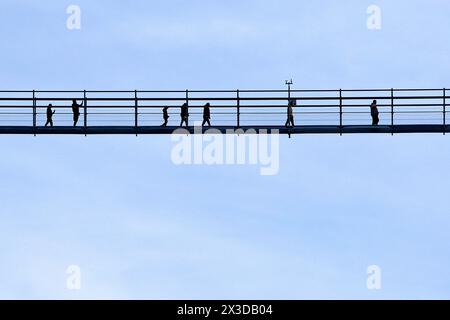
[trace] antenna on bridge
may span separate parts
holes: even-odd
[[[286,80],[285,83],[286,86],[287,84],[288,88],[288,96],[290,102],[290,96],[291,86],[293,83],[292,77],[290,80]]]
[[[286,80],[284,84],[288,86],[288,105],[291,106],[291,86],[293,83],[292,77],[290,80]],[[291,137],[291,130],[289,127],[288,132],[289,140]]]

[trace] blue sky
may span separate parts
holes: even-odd
[[[301,136],[280,138],[280,174],[262,177],[256,166],[173,166],[170,156],[173,145],[169,136],[0,136],[0,298],[59,298],[216,299],[283,299],[318,298],[333,299],[450,298],[448,189],[449,136],[438,135],[363,135],[355,136]],[[1,60],[0,89],[229,89],[282,89],[285,79],[293,77],[296,88],[449,87],[449,1],[441,1],[155,1],[18,1],[2,0],[0,15]],[[366,267],[377,264],[382,269],[382,290],[372,291],[366,288]],[[378,31],[366,29],[367,7],[374,3],[382,9],[382,28]],[[82,273],[82,290],[66,290],[67,266],[79,265]],[[66,8],[73,3],[81,7],[81,30],[66,29]]]

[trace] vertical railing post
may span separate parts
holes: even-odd
[[[443,92],[443,134],[446,135],[446,90],[444,87]]]
[[[394,90],[395,89],[391,88],[391,135],[395,134],[394,133]]]
[[[135,90],[134,93],[135,106],[134,110],[135,118],[134,124],[135,126],[136,136],[138,136],[138,101],[137,90]]]
[[[240,128],[240,92],[238,88],[236,92],[237,94],[237,128]]]
[[[33,108],[33,133],[35,137],[36,135],[36,128],[37,120],[36,103],[36,97],[35,90],[33,90],[33,104],[32,102]]]
[[[343,121],[343,104],[342,93],[342,89],[339,89],[339,112],[340,118],[339,122],[340,134],[342,137]]]
[[[292,81],[290,81],[288,85],[288,107],[291,103],[291,85]],[[289,140],[291,137],[291,130],[289,127],[288,132]]]
[[[188,118],[189,120],[189,91],[187,88],[186,91],[185,97],[188,111],[188,115],[186,119],[186,126],[189,127],[188,120],[189,122]]]
[[[84,97],[84,127],[85,137],[87,134],[87,101],[86,90],[83,91]]]

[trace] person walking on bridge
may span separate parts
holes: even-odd
[[[45,127],[50,124],[51,127],[53,127],[53,122],[52,118],[55,113],[55,111],[52,111],[52,104],[49,104],[46,111],[47,120],[45,124]]]
[[[372,126],[377,126],[379,123],[379,112],[377,106],[377,100],[373,100],[373,101],[370,107],[371,111],[372,122]]]
[[[290,101],[289,99],[287,110],[287,119],[285,125],[287,127],[292,126],[290,127],[294,127],[295,126],[294,122],[294,118],[293,107],[294,106],[296,105],[296,101],[292,99]]]
[[[164,107],[162,111],[163,111],[163,115],[164,123],[163,122],[162,127],[166,127],[167,126],[169,117],[168,110],[169,107],[165,106],[167,107]]]
[[[180,127],[182,127],[184,122],[188,127],[188,119],[189,115],[188,110],[188,105],[189,104],[185,103],[181,106],[181,114],[180,112],[181,120]]]
[[[73,99],[72,102],[73,120],[74,123],[73,124],[74,128],[76,126],[79,119],[80,114],[80,110],[79,108],[83,105],[83,101],[81,104],[77,104],[76,99]]]
[[[208,124],[208,126],[211,127],[210,118],[210,103],[206,103],[203,110],[203,119],[202,126],[204,126],[207,122]]]

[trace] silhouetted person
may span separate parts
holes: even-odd
[[[46,127],[49,123],[52,128],[53,126],[53,122],[52,118],[55,113],[55,111],[52,111],[52,104],[49,104],[46,111],[47,120],[45,126]]]
[[[181,114],[180,112],[181,120],[180,127],[185,123],[187,127],[188,125],[188,119],[189,115],[188,110],[188,105],[189,104],[185,103],[181,106]]]
[[[295,100],[290,100],[288,104],[287,111],[287,119],[285,125],[287,127],[291,126],[291,127],[295,126],[294,122],[294,118],[293,107],[296,103]]]
[[[379,122],[379,112],[377,106],[377,101],[375,100],[374,99],[370,107],[371,108],[372,126],[377,126]]]
[[[163,111],[163,115],[164,123],[163,122],[162,126],[165,127],[167,126],[169,117],[168,110],[169,107],[164,107],[162,111]]]
[[[80,107],[84,104],[82,103],[78,105],[75,99],[72,100],[73,119],[74,123],[73,125],[74,127],[76,126],[79,119],[80,114],[80,110],[79,107]]]
[[[209,127],[210,126],[211,128],[210,117],[210,103],[206,103],[203,110],[203,119],[202,126],[204,126],[207,122]]]

